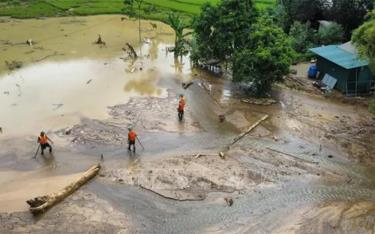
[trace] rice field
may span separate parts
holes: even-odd
[[[121,14],[130,10],[123,4],[123,0],[31,0],[27,1],[19,0],[0,0],[0,16],[11,16],[17,18],[50,17],[48,16],[81,15],[110,14]],[[160,20],[164,20],[169,12],[179,12],[183,17],[188,18],[193,15],[196,15],[200,13],[202,5],[208,2],[212,4],[217,4],[222,0],[144,0],[141,13],[143,18]],[[276,0],[255,0],[256,6],[259,9],[265,9],[265,8],[274,6]]]

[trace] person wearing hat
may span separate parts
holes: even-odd
[[[130,127],[128,127],[128,150],[131,151],[131,146],[133,146],[133,152],[137,151],[136,150],[135,143],[137,136],[137,135],[134,130]]]
[[[52,148],[50,144],[49,145],[48,141],[52,143],[53,145],[53,141],[42,131],[39,136],[37,141],[40,145],[41,149],[41,155],[44,155],[44,149],[49,148],[49,152],[51,153],[52,152]]]

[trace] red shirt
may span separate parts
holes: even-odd
[[[137,136],[135,132],[134,131],[130,131],[128,134],[128,140],[131,141],[135,141]]]
[[[178,110],[183,111],[185,107],[185,101],[183,98],[179,100]]]

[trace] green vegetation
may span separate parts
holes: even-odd
[[[369,20],[366,22],[354,32],[352,39],[355,44],[358,48],[361,55],[369,59],[370,63],[370,67],[374,74],[375,72],[375,9],[369,16]],[[375,113],[375,94],[371,101],[370,99],[369,106],[369,110],[374,113]]]
[[[289,68],[292,62],[294,53],[289,40],[287,36],[280,27],[274,25],[274,23],[270,18],[260,17],[252,27],[253,29],[248,38],[249,42],[245,49],[236,51],[234,58],[233,69],[233,79],[250,84],[248,91],[248,93],[257,97],[265,96],[271,89],[274,82],[281,81],[283,80],[283,76],[289,73]]]
[[[296,62],[310,59],[312,55],[309,51],[309,48],[332,44],[339,44],[350,40],[352,31],[364,22],[366,13],[374,7],[374,0],[277,0],[276,6],[267,12],[270,16],[291,38],[293,47],[298,54]]]
[[[130,4],[124,4],[128,0],[44,0],[31,0],[27,1],[17,0],[0,0],[0,16],[10,16],[18,18],[48,17],[53,16],[82,15],[109,14],[121,14],[125,13],[132,16],[136,14],[133,10]],[[160,20],[166,22],[168,15],[171,11],[179,13],[183,19],[187,19],[194,15],[198,15],[201,11],[201,7],[206,3],[210,3],[214,5],[218,4],[222,0],[144,0],[141,11],[141,18]],[[276,0],[255,0],[257,8],[262,9],[273,6]]]
[[[187,47],[188,43],[188,42],[185,38],[189,35],[193,33],[191,32],[185,32],[183,31],[189,27],[184,23],[179,15],[172,13],[170,13],[167,21],[168,23],[174,31],[175,33],[175,45],[173,49],[174,55],[176,59],[179,56],[183,56],[183,55],[188,53],[189,51]]]
[[[224,63],[228,63],[233,72],[233,81],[243,83],[249,95],[258,96],[266,96],[271,89],[273,83],[282,80],[283,76],[287,74],[294,54],[289,38],[277,24],[268,16],[259,16],[259,10],[256,10],[251,0],[227,0],[215,6],[209,5],[204,6],[200,15],[196,20],[194,27],[194,45],[191,57],[195,64],[213,59],[217,59]]]

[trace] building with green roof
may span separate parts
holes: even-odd
[[[351,96],[364,95],[370,93],[375,83],[374,77],[371,72],[368,66],[368,61],[360,58],[354,46],[350,42],[340,45],[329,45],[310,49],[310,51],[317,55],[317,66],[319,73],[319,79],[321,79],[327,74],[337,79],[337,82],[335,88],[339,90],[346,95]]]

